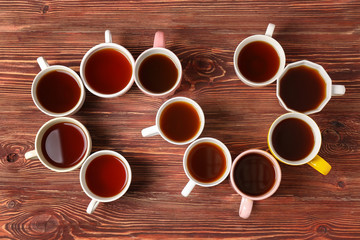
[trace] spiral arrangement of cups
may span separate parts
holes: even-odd
[[[321,145],[321,134],[318,126],[308,115],[322,110],[332,96],[342,96],[345,92],[345,87],[341,85],[334,85],[324,69],[319,65],[305,60],[289,64],[285,67],[286,60],[284,51],[280,44],[272,37],[276,25],[269,23],[265,35],[253,35],[243,40],[237,47],[234,53],[234,66],[235,72],[239,79],[251,87],[260,87],[268,85],[277,80],[276,95],[279,99],[280,105],[290,112],[279,117],[274,121],[269,130],[267,142],[271,154],[263,150],[253,149],[246,150],[237,156],[233,163],[229,149],[220,141],[214,138],[206,137],[198,139],[205,125],[205,116],[200,106],[194,100],[183,97],[172,98],[163,103],[157,112],[155,125],[141,130],[143,137],[158,135],[170,143],[180,145],[190,144],[185,151],[183,158],[184,171],[189,179],[181,194],[187,197],[196,185],[204,187],[210,187],[219,184],[230,175],[230,182],[235,192],[242,196],[239,212],[239,216],[246,219],[250,216],[254,201],[266,199],[276,192],[281,182],[281,169],[278,161],[291,165],[301,165],[307,163],[325,176],[330,171],[331,167],[324,159],[317,155]],[[92,47],[84,56],[81,62],[80,69],[81,79],[74,71],[67,67],[58,65],[49,66],[44,57],[39,57],[37,60],[41,70],[34,79],[31,90],[31,95],[36,106],[44,113],[55,118],[45,123],[38,131],[35,141],[35,150],[25,153],[25,159],[39,159],[44,166],[56,172],[64,172],[71,171],[81,166],[80,177],[80,183],[85,193],[92,199],[87,209],[87,213],[93,213],[99,203],[113,201],[124,195],[129,187],[132,177],[130,165],[122,155],[113,151],[104,150],[96,152],[91,155],[91,137],[87,129],[78,121],[67,116],[74,114],[80,109],[85,100],[85,87],[94,95],[104,98],[111,98],[123,95],[129,90],[134,82],[144,94],[154,97],[166,97],[172,95],[180,85],[182,76],[182,69],[180,61],[176,55],[165,47],[164,32],[156,32],[153,47],[143,52],[135,61],[130,52],[123,46],[113,43],[110,31],[105,30],[105,42]],[[300,66],[305,66],[315,70],[321,77],[325,86],[325,95],[320,104],[315,108],[304,112],[298,111],[287,104],[282,93],[281,83],[289,71]],[[44,151],[43,140],[56,124],[67,124],[76,126],[83,134],[85,149],[76,163],[65,167],[56,166],[48,160]],[[123,187],[116,195],[106,197],[98,196],[92,192],[87,183],[86,176],[89,166],[97,158],[105,155],[117,158],[123,164],[126,174],[126,179]],[[277,128],[283,120],[296,119],[305,123],[313,134],[313,145],[309,154],[299,160],[294,161],[287,159],[279,153],[274,143],[274,136]],[[95,55],[110,56],[104,51],[113,51],[126,60],[130,69],[127,80],[122,87],[117,89],[111,84],[105,88],[98,89],[92,82],[87,71],[87,66],[92,62]],[[177,72],[170,87],[154,92],[141,78],[141,68],[149,58],[154,58],[165,57]],[[253,49],[268,48],[277,56],[277,64],[271,76],[260,81],[251,79],[251,74],[243,70],[242,62],[246,51],[250,51],[251,45]],[[214,179],[204,182],[194,173],[190,161],[207,145],[214,153],[218,151],[223,157],[224,166],[222,172]],[[199,124],[191,134],[182,139],[174,139],[167,133],[168,129],[162,127],[162,121],[171,121],[175,123],[173,128],[178,127],[181,121],[177,121],[178,115],[174,115],[168,120],[164,120],[167,113],[181,108],[185,111],[192,111]],[[272,182],[265,191],[252,194],[260,189],[243,189],[241,181],[245,181],[249,174],[240,174],[248,171],[249,163],[256,164],[266,164],[271,172]],[[65,74],[76,82],[74,91],[78,96],[76,100],[69,101],[68,106],[60,109],[56,108],[66,96],[53,92],[48,93],[41,80],[46,77],[55,79],[52,84],[61,88],[61,78],[60,74]],[[42,87],[45,94],[38,93]],[[180,105],[172,110],[167,110],[176,105]],[[262,66],[254,64],[258,70]],[[209,164],[204,162],[196,164]],[[155,61],[165,61],[159,59]],[[188,126],[179,126],[185,128]]]

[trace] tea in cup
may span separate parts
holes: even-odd
[[[265,35],[254,35],[246,38],[238,45],[234,53],[234,66],[236,74],[242,82],[250,86],[257,87],[268,85],[276,80],[284,69],[286,60],[284,51],[280,44],[274,39],[272,37],[276,25],[270,23],[267,28]]]
[[[127,49],[120,45],[112,43],[112,36],[110,30],[105,30],[105,43],[97,45],[90,49],[84,56],[81,62],[80,69],[80,74],[85,86],[90,92],[99,97],[110,98],[116,97],[125,94],[130,89],[134,81],[134,60],[132,55]]]
[[[230,181],[233,188],[242,198],[241,204],[239,210],[239,216],[242,218],[247,219],[251,213],[253,205],[253,201],[263,200],[273,195],[279,187],[281,180],[281,170],[279,165],[272,155],[264,151],[256,149],[250,149],[238,155],[232,165],[230,175]]]
[[[269,130],[268,137],[268,145],[271,152],[278,160],[286,164],[295,166],[302,165],[307,163],[322,174],[327,175],[331,169],[331,166],[324,159],[317,155],[321,146],[321,134],[319,128],[313,119],[306,115],[301,113],[297,113],[293,112],[282,115],[274,121]]]
[[[39,159],[43,165],[51,170],[58,172],[66,172],[71,171],[81,166],[81,165],[89,155],[91,151],[92,143],[90,135],[85,126],[78,121],[74,119],[66,117],[62,117],[58,118],[55,118],[45,123],[39,130],[36,136],[35,143],[35,150],[30,151],[25,154],[25,159]]]
[[[120,154],[116,152],[108,150],[103,150],[94,153],[87,158],[80,170],[80,181],[83,191],[92,199],[87,208],[87,213],[89,214],[93,213],[100,202],[109,202],[117,200],[126,193],[130,185],[132,178],[132,174],[130,166],[126,159]]]
[[[85,90],[82,82],[79,76],[71,69],[67,67],[59,65],[54,65],[50,66],[42,56],[36,59],[41,69],[41,70],[36,76],[32,84],[31,92],[32,98],[36,106],[44,113],[53,117],[62,117],[71,115],[77,112],[82,106],[85,100]]]
[[[173,94],[180,85],[182,76],[182,67],[179,59],[173,52],[165,48],[165,41],[164,32],[159,31],[155,34],[153,47],[143,52],[137,59],[135,63],[135,82],[142,92],[150,96],[157,97],[164,97]]]
[[[212,138],[202,138],[193,142],[186,150],[183,159],[183,167],[186,174],[189,179],[189,181],[182,191],[182,195],[186,197],[190,194],[196,184],[203,187],[211,187],[220,184],[229,175],[231,166],[231,155],[227,147],[220,141],[216,139]]]
[[[204,114],[201,108],[194,100],[184,97],[177,97],[167,100],[159,109],[156,116],[156,125],[143,129],[141,133],[143,137],[148,137],[156,135],[161,135],[161,137],[170,143],[180,145],[187,144],[193,141],[199,137],[203,130],[205,123],[205,119]]]
[[[281,105],[288,111],[294,111],[309,114],[320,112],[330,100],[332,96],[341,96],[345,94],[345,87],[342,85],[333,85],[331,79],[322,66],[306,60],[295,62],[287,65],[277,82],[277,88],[276,93]]]

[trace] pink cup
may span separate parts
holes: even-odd
[[[278,188],[280,184],[281,178],[281,170],[279,165],[275,158],[269,153],[262,150],[254,149],[249,150],[245,151],[238,155],[234,161],[231,168],[230,177],[230,183],[233,188],[238,194],[242,196],[242,200],[240,205],[239,214],[240,217],[246,219],[250,216],[252,209],[253,205],[253,201],[263,200],[269,197],[275,193]],[[275,179],[273,184],[271,188],[265,193],[261,195],[251,196],[242,192],[237,186],[235,182],[235,176],[234,178],[235,169],[240,159],[249,154],[258,154],[263,156],[269,160],[272,164],[274,168],[275,175]]]

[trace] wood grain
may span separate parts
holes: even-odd
[[[360,164],[359,160],[360,128],[359,108],[360,104],[360,2],[355,0],[329,1],[188,1],[184,0],[172,1],[8,1],[0,0],[0,173],[0,238],[17,239],[111,239],[119,238],[156,239],[200,238],[226,239],[355,239],[360,237]],[[272,198],[255,203],[252,215],[247,221],[238,218],[238,209],[241,199],[232,189],[228,180],[215,187],[207,188],[196,187],[187,199],[179,194],[187,182],[182,166],[182,156],[187,146],[171,145],[159,137],[141,138],[140,130],[154,124],[156,110],[166,99],[147,97],[134,85],[126,95],[112,99],[101,99],[87,92],[85,105],[74,117],[82,122],[89,130],[93,140],[93,152],[103,149],[115,150],[124,155],[131,165],[134,177],[129,191],[120,199],[114,202],[100,205],[92,216],[85,213],[89,200],[79,185],[79,169],[69,173],[52,173],[37,160],[24,160],[24,153],[33,149],[36,132],[50,118],[39,111],[32,102],[30,90],[33,78],[40,71],[35,59],[42,55],[51,64],[65,65],[78,72],[82,57],[89,48],[104,41],[104,29],[111,29],[114,41],[124,46],[136,57],[143,51],[151,47],[154,33],[158,30],[165,31],[167,47],[178,55],[183,67],[183,78],[181,86],[174,96],[187,96],[198,102],[205,112],[206,125],[202,135],[218,138],[228,146],[233,158],[243,151],[252,148],[267,149],[266,140],[267,131],[273,121],[284,112],[275,96],[275,84],[260,88],[248,87],[238,80],[233,69],[233,53],[239,41],[252,34],[263,34],[269,21],[277,25],[273,36],[283,45],[288,63],[305,59],[321,64],[327,71],[335,84],[346,85],[346,94],[342,97],[334,97],[321,113],[311,115],[321,129],[323,141],[320,154],[334,167],[328,176],[322,176],[307,166],[293,167],[282,164],[283,178],[280,187]]]

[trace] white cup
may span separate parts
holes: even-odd
[[[35,140],[35,150],[30,151],[25,153],[25,159],[39,159],[42,164],[49,169],[58,172],[68,172],[78,168],[85,160],[89,156],[92,147],[92,143],[90,135],[88,131],[85,126],[78,121],[72,118],[64,117],[55,118],[50,120],[43,125],[38,131]],[[42,150],[42,140],[44,135],[49,128],[60,123],[71,123],[79,127],[83,132],[86,137],[87,146],[85,154],[83,158],[75,165],[71,167],[67,168],[58,167],[53,165],[47,161]]]
[[[156,117],[156,125],[146,128],[141,131],[143,137],[149,137],[157,135],[160,135],[162,138],[170,143],[178,145],[184,145],[189,143],[193,141],[199,137],[203,130],[205,123],[205,117],[203,112],[201,108],[194,100],[184,97],[175,97],[168,100],[158,109]],[[166,107],[175,102],[185,102],[191,104],[197,112],[200,120],[200,126],[198,132],[190,139],[189,140],[180,142],[174,141],[168,138],[164,133],[160,126],[160,119],[163,111]]]
[[[84,56],[81,62],[80,67],[80,74],[86,88],[93,94],[99,97],[106,98],[111,98],[123,95],[124,94],[130,89],[133,84],[134,80],[134,59],[130,52],[125,48],[122,46],[118,44],[112,43],[112,36],[110,30],[106,30],[105,33],[105,43],[102,43],[95,46],[90,49]],[[112,49],[117,51],[124,55],[130,63],[132,68],[132,73],[131,78],[126,86],[121,90],[115,93],[109,94],[107,94],[101,93],[93,89],[89,84],[86,78],[85,73],[85,67],[88,60],[91,56],[93,54],[100,50],[104,50],[102,49]]]
[[[321,65],[305,60],[301,60],[303,61],[298,61],[287,65],[283,72],[282,73],[279,77],[277,83],[276,94],[281,106],[287,110],[288,111],[292,112],[296,112],[296,111],[287,106],[283,99],[281,97],[281,90],[280,85],[284,76],[290,69],[297,68],[297,67],[304,66],[317,70],[319,73],[326,86],[326,93],[325,97],[322,102],[321,102],[317,108],[305,112],[301,112],[307,115],[315,113],[320,112],[330,100],[332,96],[340,96],[344,95],[346,90],[344,85],[333,85],[331,79],[325,70]]]
[[[69,116],[75,113],[82,107],[85,100],[85,90],[82,82],[80,78],[75,71],[67,67],[59,65],[55,65],[49,66],[49,65],[46,60],[42,57],[37,57],[37,61],[41,69],[41,70],[36,76],[33,81],[31,91],[32,98],[36,106],[44,113],[50,116],[55,117],[60,117]],[[52,71],[57,71],[66,73],[70,75],[77,83],[79,87],[80,91],[80,96],[78,101],[74,107],[65,112],[59,113],[53,112],[47,109],[40,103],[36,92],[39,81],[41,80],[43,76]]]
[[[173,94],[180,85],[182,77],[182,67],[180,61],[176,55],[171,51],[165,48],[165,40],[164,33],[160,31],[157,31],[154,38],[153,48],[147,50],[140,54],[135,63],[135,82],[141,91],[146,94],[153,97],[165,97]],[[159,54],[164,55],[170,59],[173,62],[177,69],[178,75],[177,79],[173,87],[166,91],[161,93],[155,93],[150,91],[143,86],[140,81],[139,76],[139,70],[141,65],[144,60],[150,56],[154,55]]]
[[[132,172],[129,164],[127,160],[120,154],[116,152],[108,150],[103,150],[94,153],[89,156],[84,163],[81,168],[80,173],[80,183],[83,190],[86,194],[86,195],[92,199],[87,208],[87,213],[89,214],[93,213],[100,202],[111,202],[116,200],[123,196],[127,191],[131,183],[132,179]],[[86,177],[85,179],[87,169],[89,165],[93,160],[102,155],[110,155],[115,157],[121,160],[124,165],[125,165],[127,174],[127,181],[125,186],[119,193],[114,196],[110,197],[102,197],[95,194],[90,190],[86,182]]]
[[[272,124],[268,132],[267,142],[268,142],[269,149],[273,156],[280,161],[288,165],[296,166],[306,164],[308,164],[323,175],[327,175],[331,169],[331,165],[318,155],[321,147],[322,139],[320,130],[318,126],[314,120],[308,116],[304,114],[295,112],[290,112],[292,113],[287,113],[282,115],[275,120]],[[298,119],[304,122],[311,128],[313,135],[314,140],[314,144],[312,150],[305,158],[294,161],[289,160],[283,157],[277,153],[272,140],[273,133],[276,126],[280,123],[286,119]]]
[[[230,152],[226,146],[220,141],[214,138],[204,137],[206,138],[201,138],[195,141],[189,145],[184,154],[183,159],[183,167],[186,174],[189,179],[189,181],[182,191],[181,194],[185,197],[189,196],[189,195],[193,189],[196,185],[204,187],[211,187],[219,184],[224,181],[229,174],[230,173],[232,161]],[[190,173],[187,165],[189,153],[195,146],[205,142],[212,143],[218,146],[223,152],[225,156],[226,162],[226,169],[221,177],[220,177],[215,181],[206,183],[198,181],[198,180],[193,177]]]
[[[236,74],[241,81],[250,86],[254,87],[258,87],[265,86],[272,83],[273,82],[279,77],[283,70],[285,66],[286,60],[284,51],[280,44],[274,39],[272,37],[275,27],[275,25],[269,22],[265,35],[253,35],[243,40],[237,47],[234,53],[233,61],[234,63],[234,67]],[[280,62],[279,63],[279,67],[275,75],[270,79],[264,82],[255,82],[248,79],[242,74],[238,67],[238,61],[239,55],[241,51],[244,47],[250,43],[255,42],[256,42],[259,41],[265,42],[271,45],[276,51],[279,57]]]

